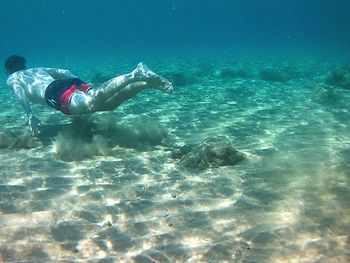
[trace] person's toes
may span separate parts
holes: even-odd
[[[137,65],[137,66],[133,72],[134,76],[136,77],[143,78],[147,78],[152,76],[153,75],[157,75],[149,69],[145,63],[141,62]]]
[[[167,93],[171,93],[173,90],[173,86],[171,82],[165,78],[162,78],[163,84],[161,89],[163,89],[161,90]]]
[[[137,77],[141,79],[147,79],[144,81],[147,81],[148,85],[155,87],[153,88],[157,88],[160,90],[167,93],[171,93],[173,89],[173,86],[171,82],[167,79],[158,75],[154,72],[148,68],[146,64],[142,62],[140,62],[134,71],[134,76]]]

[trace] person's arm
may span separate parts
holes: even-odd
[[[27,115],[28,119],[28,123],[31,129],[32,133],[32,135],[36,136],[40,130],[38,128],[40,124],[41,126],[41,121],[36,117],[33,114],[30,105],[29,100],[26,94],[24,89],[21,85],[17,84],[13,84],[11,85],[13,89],[17,99],[20,104],[23,108]]]
[[[44,68],[45,71],[53,78],[57,80],[58,79],[76,78],[78,78],[68,70],[64,69],[52,68]]]

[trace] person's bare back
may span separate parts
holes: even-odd
[[[133,97],[143,90],[151,88],[160,90],[169,94],[173,89],[172,83],[168,80],[158,75],[149,69],[145,64],[141,63],[131,72],[114,78],[104,83],[95,90],[91,86],[80,79],[67,70],[54,68],[36,68],[26,69],[25,60],[23,57],[15,55],[8,58],[5,63],[5,68],[8,74],[7,85],[13,89],[17,99],[27,114],[29,122],[33,135],[38,135],[38,127],[41,123],[39,119],[34,116],[30,107],[30,103],[46,104],[51,107],[69,115],[76,114],[82,114],[100,111],[108,111],[113,110],[125,101]]]

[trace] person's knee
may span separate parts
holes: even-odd
[[[78,91],[76,91],[73,95],[69,103],[69,108],[72,113],[76,114],[80,114],[92,112],[94,111],[95,105],[92,97],[82,92]]]

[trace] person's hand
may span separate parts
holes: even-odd
[[[29,125],[31,129],[32,133],[33,136],[37,136],[39,133],[39,127],[42,123],[38,118],[33,115],[29,117]]]

